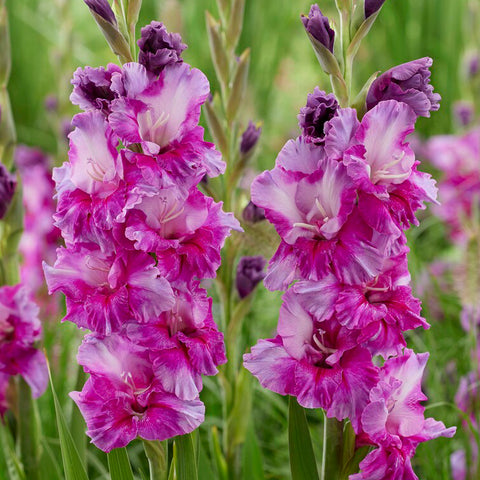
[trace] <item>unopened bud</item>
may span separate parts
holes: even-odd
[[[302,21],[307,32],[316,40],[320,43],[332,53],[333,53],[334,39],[335,33],[330,26],[328,18],[323,15],[318,5],[314,3],[311,7],[308,17],[303,15],[302,16]]]
[[[236,287],[240,298],[242,299],[249,295],[262,280],[264,279],[265,275],[264,269],[266,262],[265,258],[261,256],[253,256],[249,257],[242,257],[239,262],[237,269],[236,282]]]
[[[251,200],[244,209],[242,213],[242,217],[246,222],[255,223],[265,220],[265,212],[263,208],[256,206]]]
[[[0,163],[0,219],[3,219],[9,207],[14,195],[16,186],[16,180],[14,176],[10,174],[4,165]]]
[[[90,10],[109,23],[113,25],[118,25],[116,20],[115,15],[108,1],[106,0],[83,0],[86,4],[90,9]]]
[[[246,156],[253,152],[253,150],[257,144],[261,134],[262,129],[261,126],[256,126],[251,120],[242,135],[240,145],[240,152],[242,156]]]

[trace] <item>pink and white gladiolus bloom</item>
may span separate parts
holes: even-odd
[[[124,446],[137,437],[149,440],[161,440],[191,432],[204,421],[204,406],[198,397],[202,387],[202,375],[216,375],[218,366],[226,362],[223,338],[213,319],[210,299],[199,285],[202,279],[215,277],[221,261],[220,250],[232,229],[241,230],[233,214],[224,212],[221,204],[201,193],[197,186],[204,175],[215,176],[224,171],[225,165],[214,145],[203,141],[203,130],[198,124],[201,106],[209,96],[209,85],[205,75],[182,61],[179,55],[185,47],[177,36],[171,36],[159,23],[142,30],[141,46],[149,55],[142,57],[148,67],[134,62],[118,67],[78,70],[74,76],[72,100],[86,111],[73,117],[74,130],[70,135],[69,161],[54,171],[58,203],[55,221],[65,241],[65,246],[58,249],[55,264],[44,266],[49,291],[65,293],[67,313],[64,319],[90,331],[79,350],[78,361],[90,375],[82,391],[71,394],[85,418],[92,442],[104,451]]]

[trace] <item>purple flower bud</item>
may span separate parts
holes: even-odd
[[[262,131],[261,127],[256,127],[254,123],[250,121],[247,128],[243,133],[241,138],[240,149],[240,153],[244,156],[251,152],[256,145],[258,141]]]
[[[247,256],[241,258],[237,267],[236,286],[239,296],[242,299],[249,295],[254,290],[258,283],[264,279],[265,275],[264,269],[266,262],[265,258],[261,256]]]
[[[331,52],[333,53],[333,49],[335,32],[331,28],[327,17],[323,15],[317,4],[312,4],[308,17],[302,15],[302,21],[307,32],[314,38],[323,45]]]
[[[44,105],[46,110],[52,112],[56,111],[58,108],[58,97],[53,94],[49,95],[45,98]]]
[[[16,180],[14,176],[10,174],[4,165],[0,163],[0,219],[2,219],[5,215],[11,202],[15,192],[16,184]]]
[[[114,13],[108,1],[106,0],[84,0],[84,1],[91,11],[95,13],[109,23],[116,26],[117,22]]]
[[[468,102],[463,102],[459,101],[454,104],[454,114],[457,121],[459,125],[463,126],[467,126],[472,122],[474,113],[474,108],[472,104]]]
[[[385,1],[386,0],[365,0],[364,9],[365,19],[369,18],[369,17],[375,13],[381,8]]]
[[[478,73],[480,69],[480,59],[479,54],[475,53],[473,54],[472,54],[468,60],[468,66],[467,64],[468,70],[468,74],[470,78],[475,77]]]
[[[334,117],[339,106],[334,94],[326,94],[326,92],[322,91],[315,87],[314,92],[307,96],[307,105],[301,109],[298,117],[299,125],[302,131],[303,136],[308,140],[317,143],[321,142],[324,138],[324,124]]]
[[[74,87],[70,99],[73,104],[78,105],[82,110],[96,109],[101,110],[106,116],[110,111],[110,104],[117,97],[111,88],[112,78],[113,73],[120,73],[121,69],[117,65],[109,64],[106,69],[103,67],[94,68],[87,66],[83,69],[79,68],[75,71],[71,82]]]
[[[141,29],[141,37],[137,42],[140,50],[139,55],[139,63],[143,64],[147,70],[157,76],[167,65],[182,62],[181,53],[188,47],[182,41],[180,34],[176,33],[169,33],[163,24],[153,20],[150,24]]]
[[[244,209],[242,213],[242,217],[246,222],[255,223],[265,220],[265,212],[263,208],[256,206],[251,200]]]
[[[430,111],[435,111],[439,109],[440,95],[433,92],[433,87],[430,83],[430,77],[431,73],[429,69],[433,63],[432,59],[428,57],[424,57],[392,68],[381,75],[373,82],[368,92],[366,100],[367,109],[370,110],[380,102],[388,100],[394,100],[408,104],[415,112],[417,116],[430,117]]]

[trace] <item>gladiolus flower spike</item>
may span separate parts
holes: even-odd
[[[203,130],[198,124],[201,106],[209,96],[209,84],[204,74],[181,61],[180,55],[185,46],[177,34],[170,35],[161,24],[154,23],[142,30],[141,63],[80,69],[74,74],[72,101],[84,110],[73,118],[74,131],[70,135],[69,161],[54,170],[58,203],[54,222],[61,230],[65,245],[57,250],[57,259],[53,266],[43,264],[50,293],[61,291],[66,295],[67,313],[65,319],[90,330],[79,350],[78,361],[90,375],[82,391],[71,394],[86,420],[89,435],[96,446],[105,451],[124,446],[137,437],[149,440],[161,440],[191,432],[204,421],[204,406],[199,397],[203,375],[216,375],[218,366],[226,362],[223,338],[212,317],[212,301],[200,284],[201,279],[214,277],[221,261],[220,250],[232,229],[240,230],[239,222],[218,203],[201,193],[197,187],[203,176],[213,177],[223,173],[225,166],[213,144],[203,141]]]

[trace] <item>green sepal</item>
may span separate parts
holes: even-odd
[[[118,25],[113,25],[91,10],[91,13],[114,54],[117,55],[122,63],[126,63],[134,61],[129,45],[125,35],[129,35],[121,32]]]
[[[226,30],[226,35],[227,45],[230,50],[233,51],[237,45],[242,31],[243,25],[245,2],[245,0],[233,0],[233,4],[230,13],[229,17],[228,26]]]
[[[357,111],[358,118],[361,120],[363,116],[366,112],[366,98],[369,90],[372,84],[375,80],[380,72],[381,71],[377,71],[369,77],[370,78],[366,81],[361,90],[352,102],[351,107],[356,109]]]
[[[247,91],[248,83],[248,76],[250,61],[250,50],[248,47],[240,56],[234,76],[226,109],[226,113],[227,121],[231,122],[235,119],[240,106],[243,102]]]
[[[210,49],[213,62],[216,74],[220,82],[223,91],[225,91],[228,84],[229,74],[229,63],[220,29],[220,23],[216,21],[210,12],[206,11],[206,23]]]
[[[351,43],[348,47],[346,54],[347,58],[354,59],[357,53],[362,41],[368,33],[379,14],[380,10],[379,10],[373,14],[362,22],[359,27],[355,31],[352,37]]]
[[[209,131],[218,149],[224,154],[228,152],[228,143],[226,135],[225,130],[217,114],[214,104],[214,102],[209,102],[208,99],[204,106],[204,111]]]

